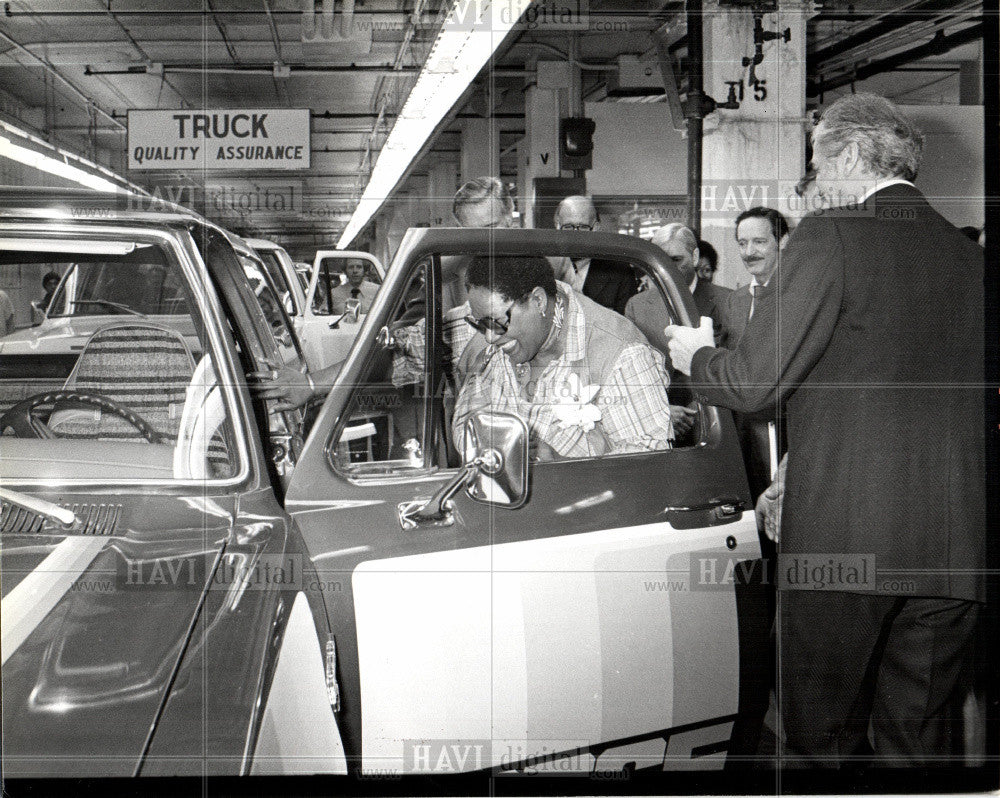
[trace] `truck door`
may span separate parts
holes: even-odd
[[[456,389],[444,334],[438,257],[396,261],[313,431],[288,490],[287,502],[324,584],[343,586],[325,595],[338,640],[343,732],[349,755],[369,772],[445,772],[491,768],[498,772],[607,772],[626,767],[668,769],[720,767],[737,711],[740,661],[735,584],[760,556],[756,527],[731,419],[713,408],[701,407],[696,441],[682,449],[530,464],[528,501],[515,510],[476,501],[460,490],[439,520],[411,522],[407,513],[455,477],[459,461],[447,424]]]

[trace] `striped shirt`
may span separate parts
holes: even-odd
[[[671,448],[674,436],[666,390],[669,380],[662,355],[651,347],[633,323],[557,281],[557,286],[566,303],[562,352],[546,366],[534,385],[530,376],[530,364],[515,364],[497,346],[487,345],[477,352],[470,363],[469,374],[457,397],[453,424],[455,440],[461,440],[462,425],[472,414],[485,410],[515,414],[526,420],[534,442],[548,444],[559,456],[574,458]],[[590,429],[585,417],[574,410],[591,404],[600,414]]]

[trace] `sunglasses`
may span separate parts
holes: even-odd
[[[530,296],[531,292],[529,292],[513,302],[506,312],[504,321],[498,320],[490,316],[485,316],[481,318],[477,318],[471,315],[465,315],[464,320],[475,329],[484,335],[488,332],[501,336],[506,334],[509,328],[511,321],[511,312],[515,306]]]
[[[594,225],[588,224],[561,224],[559,230],[578,231],[594,231]]]

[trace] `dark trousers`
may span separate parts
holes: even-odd
[[[951,765],[962,763],[953,735],[961,719],[961,699],[968,684],[979,605],[974,602],[942,598],[907,598],[826,591],[779,591],[778,608],[779,707],[784,735],[782,766],[837,767],[850,763],[852,755],[865,750],[870,726],[875,765],[889,767]]]

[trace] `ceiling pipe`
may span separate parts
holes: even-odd
[[[313,0],[302,0],[301,5],[301,30],[302,40],[312,41],[316,36],[315,4]]]
[[[329,66],[285,65],[292,72],[299,75],[322,75],[344,73],[350,74],[355,73],[378,75],[396,75],[402,73],[416,73],[420,67],[402,67],[398,69],[384,66]],[[162,71],[174,73],[272,75],[274,70],[273,64],[263,65],[179,65],[162,65]],[[122,69],[95,69],[87,64],[83,74],[90,76],[113,75],[141,75],[150,73],[148,65],[135,65]],[[158,68],[153,74],[160,75]]]
[[[98,113],[111,121],[120,128],[125,129],[126,125],[122,123],[110,112],[104,110],[60,73],[48,60],[36,55],[2,31],[0,31],[0,38],[18,50],[26,54],[37,61],[44,69],[70,89],[73,94],[83,101],[85,108],[92,108]]]
[[[270,33],[276,57],[278,63],[284,64],[280,41],[269,0],[263,0],[263,4],[267,18]]]
[[[925,0],[896,11],[858,33],[847,37],[830,46],[817,51],[807,56],[807,74],[814,74],[824,62],[910,24],[921,21],[921,16],[947,11],[955,5],[954,0]]]
[[[820,71],[834,73],[846,68],[850,69],[861,63],[866,63],[874,58],[879,58],[932,36],[940,30],[955,29],[962,25],[979,21],[982,17],[982,10],[971,11],[962,9],[951,15],[938,16],[933,19],[917,22],[884,36],[845,54],[828,60],[822,64]]]
[[[342,6],[341,25],[341,36],[345,38],[350,38],[354,32],[354,16],[355,0],[343,0]]]
[[[322,0],[322,11],[320,21],[320,29],[323,38],[327,40],[333,38],[334,24],[334,0]]]
[[[947,36],[940,29],[929,42],[881,60],[871,62],[843,75],[818,82],[807,83],[807,96],[813,97],[885,72],[892,71],[898,67],[929,56],[943,54],[957,47],[982,38],[985,26],[980,23]]]

